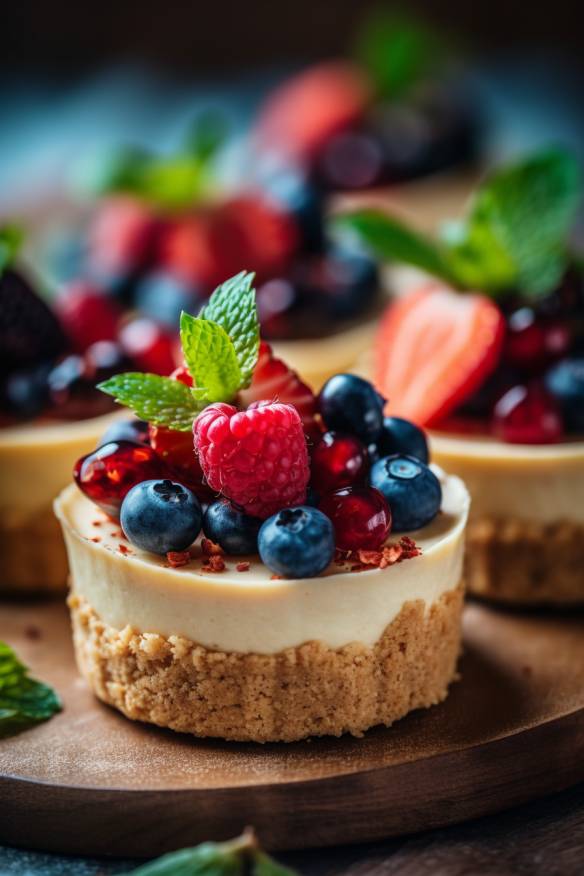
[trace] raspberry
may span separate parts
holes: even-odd
[[[78,352],[83,352],[90,346],[99,341],[112,341],[116,339],[119,320],[122,314],[114,302],[91,285],[82,281],[70,285],[56,300],[56,307],[62,324],[73,345]]]
[[[258,359],[250,387],[240,393],[240,398],[244,405],[267,399],[293,405],[300,415],[305,432],[311,440],[316,441],[320,438],[322,431],[316,419],[317,410],[315,397],[312,391],[287,364],[273,355],[271,346],[263,340],[260,345]]]
[[[213,489],[221,493],[248,514],[265,519],[283,508],[304,503],[309,476],[309,461],[301,419],[293,405],[264,402],[253,403],[246,411],[239,411],[229,404],[219,403],[208,406],[195,421],[193,429],[195,447],[208,484]]]

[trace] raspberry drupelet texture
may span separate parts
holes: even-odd
[[[223,403],[212,404],[199,415],[193,426],[195,448],[208,485],[225,496],[248,514],[263,518],[267,518],[282,508],[302,504],[305,500],[309,474],[309,462],[302,422],[298,413],[292,405],[280,403],[254,402],[246,411],[239,411],[231,405]]]

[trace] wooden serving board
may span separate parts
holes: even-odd
[[[253,745],[200,740],[132,722],[95,700],[75,671],[66,612],[61,604],[11,604],[0,607],[0,638],[11,643],[37,676],[54,685],[64,699],[64,711],[49,722],[0,743],[0,842],[69,853],[150,856],[204,840],[227,838],[251,823],[267,847],[287,849],[370,840],[457,822],[502,809],[584,780],[584,615],[561,616],[521,615],[471,604],[465,612],[465,651],[461,663],[461,676],[444,705],[412,714],[389,729],[376,728],[361,738],[322,739],[294,744]]]

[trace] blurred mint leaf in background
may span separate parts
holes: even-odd
[[[0,226],[0,276],[5,269],[11,265],[19,249],[23,239],[23,233],[21,229],[13,225]]]
[[[60,699],[52,688],[45,684],[29,677],[27,668],[20,662],[15,653],[6,643],[0,641],[0,738],[8,737],[49,719],[62,708]]]

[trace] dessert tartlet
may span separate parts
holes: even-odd
[[[316,735],[362,734],[375,724],[389,725],[412,710],[443,701],[454,678],[461,642],[462,568],[468,495],[461,481],[427,465],[427,444],[422,430],[402,420],[383,420],[383,401],[370,384],[355,375],[337,374],[324,385],[318,398],[259,338],[250,275],[240,275],[218,289],[200,318],[181,317],[181,335],[186,366],[171,379],[133,374],[114,376],[102,388],[167,433],[167,470],[154,472],[148,448],[126,441],[110,443],[76,463],[75,480],[57,499],[54,508],[63,528],[71,570],[70,602],[78,667],[97,696],[131,718],[198,735],[245,741],[293,741]]]
[[[466,579],[470,592],[507,603],[565,605],[584,602],[584,511],[581,498],[584,493],[584,277],[576,259],[568,249],[568,236],[580,196],[578,167],[568,155],[551,151],[497,172],[478,189],[467,218],[438,243],[417,233],[377,211],[361,211],[348,219],[381,255],[413,264],[426,275],[394,273],[393,282],[406,293],[390,306],[380,326],[372,370],[377,387],[390,398],[389,410],[430,428],[434,460],[465,480],[473,499],[468,531]]]

